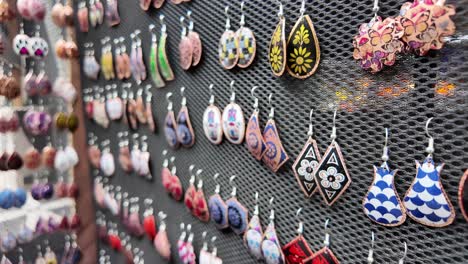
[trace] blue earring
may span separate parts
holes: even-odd
[[[189,113],[188,109],[186,105],[187,100],[184,94],[185,88],[183,86],[180,90],[182,98],[181,108],[177,117],[177,126],[176,130],[177,134],[177,138],[182,146],[188,148],[192,146],[195,142],[195,136],[190,119]]]
[[[208,205],[209,207],[210,215],[211,219],[215,224],[218,229],[223,229],[229,227],[228,216],[228,208],[226,204],[220,195],[220,185],[217,181],[218,177],[219,177],[219,173],[216,173],[213,178],[213,179],[216,183],[215,192],[209,199]]]
[[[246,231],[248,222],[248,210],[238,201],[236,197],[237,189],[233,182],[236,176],[231,176],[230,183],[233,188],[231,193],[231,197],[226,203],[228,207],[228,213],[229,225],[234,232],[239,235],[243,234]]]
[[[167,111],[168,111],[165,120],[164,127],[165,137],[167,142],[171,148],[176,149],[179,147],[179,142],[177,138],[177,125],[173,109],[173,104],[170,98],[173,94],[170,92],[166,94],[166,100],[168,104]]]

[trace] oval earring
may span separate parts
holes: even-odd
[[[177,125],[174,114],[173,107],[173,103],[170,99],[171,95],[172,97],[172,92],[170,92],[166,94],[166,100],[168,104],[167,111],[168,111],[165,119],[164,126],[165,137],[168,144],[171,148],[176,149],[179,147],[179,142],[177,138]]]
[[[254,213],[250,220],[248,225],[247,230],[244,234],[244,243],[249,250],[252,255],[258,260],[263,259],[262,248],[261,246],[263,238],[263,232],[259,215],[259,204],[258,206],[259,195],[257,191],[255,194],[255,206]]]
[[[221,65],[224,69],[231,69],[235,67],[238,62],[239,58],[239,53],[237,36],[235,32],[231,30],[230,18],[228,13],[229,11],[229,6],[225,6],[226,23],[225,30],[221,37],[219,41],[218,48],[218,53],[219,61]]]
[[[259,87],[256,86],[251,89],[251,94],[254,99],[254,105],[253,103],[254,110],[248,122],[246,130],[246,139],[247,147],[250,152],[256,160],[261,160],[267,149],[262,134],[260,127],[259,118],[258,98],[254,95],[255,90]]]
[[[183,147],[189,148],[192,147],[195,142],[195,136],[190,119],[189,112],[187,106],[187,100],[184,93],[186,87],[181,87],[180,91],[182,96],[181,107],[178,114],[177,119],[177,139]]]
[[[229,225],[232,230],[238,235],[245,233],[248,223],[248,210],[238,201],[236,196],[237,194],[237,188],[233,182],[236,177],[235,175],[231,176],[229,182],[232,187],[231,198],[225,202],[228,207],[228,215]]]
[[[243,142],[245,134],[245,122],[243,112],[241,108],[235,101],[235,96],[236,96],[234,88],[234,81],[231,81],[230,85],[231,89],[231,94],[230,103],[224,108],[222,116],[223,131],[226,138],[233,144],[240,144]]]
[[[282,76],[286,68],[286,47],[285,30],[285,26],[286,20],[284,16],[283,10],[283,6],[280,0],[276,0],[279,4],[279,11],[278,13],[279,21],[272,35],[269,48],[269,57],[270,67],[274,75],[278,77]]]
[[[229,227],[228,218],[228,209],[226,204],[222,198],[220,194],[220,185],[218,181],[217,180],[219,176],[219,173],[216,173],[213,177],[213,179],[216,184],[215,190],[213,195],[210,196],[208,203],[209,211],[211,220],[215,223],[215,226],[219,229],[224,229],[228,227]]]
[[[237,43],[236,45],[238,50],[239,58],[237,65],[238,67],[245,68],[251,65],[255,57],[256,53],[256,40],[254,34],[252,30],[244,26],[245,24],[245,20],[244,7],[245,3],[243,0],[241,3],[241,16],[240,27],[236,33],[236,39]]]
[[[181,33],[181,39],[178,46],[179,50],[179,63],[182,69],[184,70],[188,70],[192,64],[193,54],[193,48],[191,40],[188,38],[187,33],[187,28],[184,23],[185,18],[182,15],[180,18],[181,28],[182,26]]]
[[[222,119],[222,115],[220,110],[215,104],[215,98],[213,92],[213,84],[210,84],[209,88],[210,92],[210,96],[209,105],[204,112],[203,117],[203,126],[205,135],[210,142],[216,145],[221,144],[223,136]]]
[[[285,263],[285,258],[283,253],[281,247],[276,231],[274,222],[275,216],[275,212],[273,206],[274,197],[272,197],[269,202],[270,214],[269,218],[270,222],[267,227],[263,236],[263,240],[261,245],[261,249],[266,263],[268,264]]]

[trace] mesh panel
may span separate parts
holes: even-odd
[[[376,232],[376,263],[396,263],[402,254],[404,240],[408,243],[408,263],[465,263],[468,259],[468,239],[467,224],[461,215],[456,200],[458,182],[468,162],[466,95],[466,80],[468,50],[465,42],[452,42],[442,50],[425,57],[406,56],[399,58],[396,65],[375,75],[364,72],[352,59],[352,38],[361,23],[368,21],[372,16],[372,1],[308,1],[306,8],[314,23],[320,43],[322,58],[318,71],[304,82],[290,77],[274,78],[270,72],[267,55],[270,36],[277,22],[277,5],[272,1],[248,1],[246,7],[246,25],[254,31],[257,41],[257,56],[253,64],[247,69],[222,70],[217,61],[217,44],[225,26],[224,1],[198,1],[177,6],[166,2],[162,10],[145,13],[139,9],[137,1],[120,1],[120,10],[123,23],[116,28],[101,27],[86,34],[79,34],[80,47],[84,42],[97,41],[104,36],[118,37],[125,34],[129,47],[129,33],[138,28],[142,31],[144,52],[149,50],[150,36],[147,30],[150,23],[156,23],[159,29],[159,13],[164,12],[168,24],[169,40],[169,53],[177,79],[162,90],[153,90],[157,125],[161,128],[166,111],[165,93],[169,91],[175,93],[174,102],[178,111],[180,99],[178,89],[185,85],[189,109],[196,136],[196,145],[190,150],[170,151],[176,158],[179,175],[184,186],[189,186],[188,166],[193,163],[204,170],[206,195],[212,194],[215,184],[210,178],[217,172],[221,173],[222,195],[227,198],[230,190],[228,180],[232,174],[237,174],[238,197],[252,212],[254,203],[254,191],[260,191],[262,224],[268,221],[267,200],[275,195],[276,221],[277,229],[282,245],[294,238],[297,224],[292,216],[299,207],[304,207],[305,235],[314,251],[322,248],[324,220],[330,218],[332,247],[341,263],[364,263],[368,252],[371,231]],[[379,163],[384,139],[384,127],[390,127],[390,151],[391,167],[399,169],[395,183],[401,198],[409,187],[415,175],[415,159],[424,160],[427,139],[424,133],[426,119],[435,116],[430,132],[435,136],[435,161],[446,163],[442,175],[442,182],[458,214],[454,224],[444,229],[427,228],[409,219],[399,228],[385,228],[371,223],[362,210],[361,201],[372,181],[372,165]],[[217,105],[223,108],[229,101],[229,83],[232,79],[236,81],[237,100],[248,117],[253,109],[250,88],[258,84],[262,123],[266,123],[268,111],[267,99],[270,92],[274,94],[275,117],[283,144],[291,159],[278,174],[274,174],[250,155],[244,145],[233,145],[226,142],[219,146],[212,145],[204,136],[202,126],[202,114],[209,101],[208,85],[214,82]],[[350,187],[332,208],[327,207],[317,193],[308,201],[303,196],[290,168],[306,140],[308,113],[311,108],[315,108],[314,131],[322,154],[330,142],[333,108],[338,105],[340,109],[337,120],[338,138],[353,182]],[[179,222],[192,223],[196,232],[195,247],[201,249],[201,232],[208,230],[210,236],[217,236],[218,251],[225,263],[255,263],[243,246],[242,239],[231,232],[218,232],[212,224],[203,224],[191,217],[182,203],[176,203],[166,195],[160,181],[161,151],[167,147],[162,130],[149,138],[156,181],[151,184],[120,172],[112,181],[133,195],[154,198],[157,210],[168,212],[168,229],[171,242],[174,246],[179,235],[178,226]],[[196,68],[184,73],[178,65],[179,17],[192,8],[196,31],[200,33],[204,46],[202,63]],[[457,2],[456,22],[458,35],[468,34],[466,0]],[[88,131],[94,131],[101,138],[109,137],[115,143],[117,131],[126,130],[125,126],[114,122],[107,131],[88,122]],[[288,33],[299,16],[300,0],[290,0],[285,5]],[[145,259],[152,263],[160,263],[160,259],[147,240],[131,242],[145,251]],[[403,1],[384,1],[381,5],[381,17],[396,15]],[[230,2],[233,29],[237,28],[239,19],[239,1]],[[84,79],[83,87],[93,86],[94,82]],[[114,263],[123,260],[116,254]],[[139,133],[150,133],[145,127]],[[114,143],[113,153],[118,153]],[[100,85],[107,84],[101,78]]]

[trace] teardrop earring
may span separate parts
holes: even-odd
[[[331,137],[332,141],[330,145],[327,149],[315,171],[313,177],[324,200],[327,205],[330,206],[344,193],[351,183],[351,178],[347,170],[344,157],[338,144],[336,141],[336,118],[337,110],[335,110],[333,118],[333,124]]]
[[[187,28],[184,23],[185,19],[185,17],[184,16],[180,16],[181,30],[181,39],[178,46],[179,50],[179,63],[182,69],[187,70],[189,69],[192,64],[193,54],[193,48],[191,40],[188,38],[187,33]]]
[[[388,141],[388,128],[385,128],[385,141],[382,158],[383,162],[381,166],[378,168],[374,165],[374,179],[363,201],[363,206],[364,212],[372,221],[385,226],[398,226],[404,223],[406,219],[406,210],[401,201],[394,185],[394,178],[397,170],[391,171],[387,162],[389,159],[387,143]]]
[[[270,214],[269,218],[270,222],[267,227],[263,236],[263,240],[261,246],[262,252],[266,263],[268,264],[285,263],[285,258],[283,253],[281,247],[276,231],[274,222],[275,216],[275,212],[273,207],[274,197],[272,197],[269,202]]]
[[[406,193],[403,202],[407,210],[408,216],[418,223],[428,226],[435,227],[444,227],[449,225],[455,220],[455,212],[452,204],[443,187],[440,176],[444,163],[436,166],[433,159],[434,145],[434,139],[429,133],[429,125],[433,118],[429,118],[425,128],[426,134],[429,139],[429,143],[426,149],[428,155],[421,165],[417,160],[416,163],[416,176],[407,192]]]
[[[318,67],[320,60],[320,48],[318,39],[311,19],[308,15],[304,15],[306,10],[305,7],[306,0],[302,0],[300,12],[300,16],[290,33],[287,44],[287,69],[290,75],[299,79],[305,79],[314,74]]]
[[[289,157],[285,151],[282,145],[276,125],[274,118],[274,108],[272,104],[272,94],[270,94],[269,99],[269,105],[271,108],[269,115],[269,119],[264,129],[263,134],[263,138],[265,142],[267,150],[266,151],[262,158],[263,162],[274,172],[277,172],[279,168],[283,166],[289,159]]]
[[[242,234],[246,231],[248,223],[248,211],[237,199],[237,188],[234,184],[235,175],[230,177],[229,183],[232,187],[231,198],[225,202],[228,207],[228,215],[229,225],[232,230],[238,235]]]
[[[171,81],[175,79],[174,74],[171,67],[166,51],[167,37],[168,37],[166,24],[165,25],[164,20],[165,16],[162,14],[159,16],[161,25],[161,30],[159,42],[158,47],[158,64],[160,68],[161,74],[164,78],[167,81]]]
[[[254,213],[250,220],[248,225],[247,230],[244,234],[244,243],[248,249],[251,254],[258,260],[263,259],[263,255],[261,246],[263,239],[263,232],[259,215],[259,204],[258,206],[259,195],[257,191],[255,194],[255,200]]]
[[[219,41],[218,48],[218,55],[219,61],[221,65],[224,69],[231,69],[235,67],[238,62],[239,58],[239,53],[237,36],[235,32],[231,30],[230,18],[228,13],[229,11],[229,6],[226,6],[225,9],[226,21],[225,30],[221,37]]]
[[[254,95],[255,90],[259,87],[256,86],[251,89],[251,94],[254,99],[254,105],[253,103],[254,110],[251,116],[247,125],[246,135],[246,139],[247,147],[250,152],[257,160],[261,160],[267,149],[262,134],[260,127],[259,118],[258,98]]]
[[[229,227],[228,218],[228,209],[226,204],[222,198],[220,194],[220,185],[218,181],[217,181],[220,174],[216,173],[213,177],[213,179],[216,184],[215,190],[213,195],[210,196],[208,204],[210,216],[212,221],[214,222],[216,227],[219,229],[224,229],[228,227]]]
[[[291,264],[302,264],[304,260],[314,255],[312,250],[311,250],[307,241],[303,236],[304,224],[300,217],[301,211],[302,213],[302,208],[299,208],[296,212],[296,218],[298,221],[297,237],[291,241],[282,248],[284,255],[285,255],[286,263]]]
[[[198,178],[197,189],[196,193],[194,197],[194,215],[200,220],[204,222],[208,222],[210,219],[210,215],[207,202],[203,191],[203,179],[201,175],[203,171],[201,169],[197,171],[196,176]]]
[[[270,67],[274,75],[278,77],[282,76],[286,68],[286,47],[285,30],[285,26],[286,20],[284,16],[283,10],[283,6],[280,0],[276,0],[279,4],[279,11],[278,13],[279,21],[272,35],[269,48],[269,57]]]
[[[157,89],[158,88],[162,88],[166,85],[165,84],[163,77],[161,76],[160,69],[158,65],[158,42],[156,30],[156,26],[152,23],[149,27],[149,31],[151,32],[152,38],[150,50],[150,73],[153,81]]]
[[[177,175],[177,170],[176,166],[174,162],[175,161],[175,157],[171,157],[170,159],[171,169],[171,179],[170,177],[171,183],[171,190],[170,192],[173,199],[180,202],[183,197],[183,187],[178,176]]]
[[[231,94],[230,103],[224,108],[222,116],[223,131],[226,138],[233,144],[240,144],[243,142],[245,134],[245,124],[244,115],[242,109],[235,101],[236,96],[234,86],[235,81],[231,81],[230,85],[231,89]]]
[[[295,162],[292,167],[296,178],[304,194],[308,198],[310,198],[317,188],[317,185],[312,174],[317,167],[321,159],[320,151],[319,151],[317,143],[313,137],[313,126],[312,121],[313,109],[312,109],[309,116],[310,122],[309,124],[308,139]]]
[[[204,112],[203,117],[203,126],[205,135],[211,143],[218,145],[222,142],[223,134],[222,119],[222,115],[220,110],[215,104],[215,98],[213,92],[213,84],[210,84],[209,88],[210,92],[210,96],[209,105]]]
[[[182,98],[181,103],[181,107],[178,114],[177,119],[177,139],[183,147],[189,148],[192,147],[195,142],[195,136],[190,119],[189,112],[187,106],[187,100],[185,96],[185,87],[181,87],[180,91]]]
[[[192,66],[197,66],[199,63],[201,59],[203,50],[202,42],[200,36],[197,32],[194,31],[194,22],[192,18],[191,19],[192,11],[188,10],[186,14],[189,21],[188,32],[187,37],[190,39],[192,47]]]
[[[245,26],[245,16],[244,9],[245,3],[243,0],[241,3],[241,14],[240,27],[236,33],[236,39],[237,43],[236,45],[238,49],[239,59],[237,65],[238,67],[245,68],[251,65],[255,57],[256,53],[256,40],[253,31]]]
[[[194,173],[193,174],[194,165],[190,165],[189,170],[190,178],[189,182],[189,186],[186,190],[184,197],[184,203],[188,210],[192,213],[194,209],[194,199],[196,192],[195,183],[196,179]]]
[[[164,126],[165,137],[168,144],[171,148],[176,149],[179,147],[179,142],[177,138],[177,125],[173,109],[173,103],[170,99],[172,95],[172,92],[170,92],[166,94],[166,100],[168,104],[167,109],[167,114],[165,119]]]
[[[330,245],[330,235],[328,227],[329,219],[327,219],[325,223],[325,234],[324,247],[313,255],[312,257],[306,259],[301,263],[308,264],[324,263],[329,264],[339,264],[339,262],[337,258],[334,254],[329,247]]]
[[[171,246],[168,238],[167,231],[166,232],[167,227],[165,219],[167,218],[167,215],[163,212],[159,212],[158,215],[159,221],[160,223],[159,230],[155,238],[153,243],[156,249],[156,250],[160,255],[162,257],[168,261],[171,257]]]

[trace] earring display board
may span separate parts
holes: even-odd
[[[253,213],[255,191],[260,192],[260,212],[263,227],[268,223],[268,200],[275,196],[276,226],[281,244],[285,245],[296,236],[297,222],[294,217],[296,210],[302,206],[305,225],[304,235],[315,253],[323,246],[325,220],[330,218],[331,248],[341,263],[362,263],[366,261],[371,242],[371,231],[376,233],[375,256],[376,263],[395,263],[403,256],[403,241],[408,244],[407,263],[465,263],[468,259],[468,225],[461,214],[457,201],[457,189],[459,181],[468,163],[468,121],[466,95],[468,91],[466,61],[468,56],[467,41],[451,39],[442,50],[423,57],[406,55],[397,61],[396,65],[376,74],[365,73],[352,58],[352,39],[358,30],[358,26],[372,19],[373,1],[306,1],[306,13],[312,18],[320,44],[321,62],[315,74],[306,80],[299,80],[286,76],[277,79],[271,72],[268,60],[268,45],[277,21],[278,6],[276,2],[259,0],[245,1],[246,26],[254,31],[257,42],[257,55],[252,65],[245,69],[223,70],[218,61],[218,41],[225,28],[224,4],[229,3],[232,29],[238,29],[240,18],[240,1],[218,1],[198,0],[178,5],[167,1],[161,9],[145,12],[140,9],[137,1],[119,1],[121,24],[111,29],[105,25],[77,35],[80,48],[87,42],[97,43],[107,35],[112,39],[125,36],[128,51],[130,44],[130,33],[140,28],[145,61],[148,66],[151,37],[148,27],[153,22],[159,30],[159,14],[165,13],[168,36],[168,53],[176,78],[163,89],[151,89],[157,130],[154,135],[144,126],[136,132],[147,137],[152,160],[154,181],[150,183],[141,177],[124,173],[119,166],[110,183],[119,186],[131,196],[153,199],[155,210],[167,213],[168,233],[172,247],[173,263],[178,263],[176,242],[180,234],[179,227],[180,222],[192,223],[195,234],[194,244],[197,253],[202,245],[201,233],[206,230],[209,237],[215,236],[219,255],[225,263],[256,263],[243,244],[242,238],[231,231],[218,231],[213,223],[204,224],[190,214],[182,202],[176,202],[167,195],[161,183],[162,151],[168,148],[162,128],[167,111],[166,92],[172,92],[176,115],[180,107],[180,87],[184,86],[191,120],[196,136],[195,145],[189,149],[169,150],[168,156],[175,156],[178,175],[185,189],[189,184],[189,165],[194,164],[197,169],[203,169],[204,191],[207,197],[214,193],[215,183],[212,178],[215,173],[220,173],[221,195],[226,200],[230,193],[229,176],[237,175],[236,180],[238,199]],[[372,223],[363,212],[362,201],[373,180],[373,165],[380,165],[386,126],[390,129],[389,143],[391,169],[398,169],[395,182],[397,192],[402,198],[416,175],[415,160],[423,161],[428,140],[425,134],[425,123],[429,117],[435,117],[429,130],[435,139],[434,158],[437,164],[445,162],[441,175],[443,185],[457,213],[454,223],[444,228],[432,228],[421,225],[408,218],[402,226],[390,228]],[[213,82],[216,103],[221,109],[229,103],[230,92],[229,83],[235,81],[236,101],[242,108],[247,119],[253,111],[253,100],[250,91],[253,86],[258,86],[256,94],[260,101],[260,121],[263,127],[268,117],[268,95],[272,92],[275,111],[275,119],[283,145],[291,159],[277,173],[273,173],[249,153],[245,144],[233,145],[226,140],[220,145],[212,145],[203,134],[202,117],[210,96],[208,87]],[[337,140],[340,144],[352,182],[350,186],[332,207],[328,207],[318,193],[306,200],[290,168],[306,142],[310,108],[314,109],[314,135],[323,154],[331,141],[333,110],[338,107],[337,124]],[[179,19],[189,9],[193,11],[192,16],[203,43],[203,57],[199,65],[188,71],[182,70],[178,63],[178,47],[181,29]],[[127,126],[113,121],[107,130],[87,120],[87,132],[93,132],[101,140],[108,139],[112,142],[111,150],[117,161],[118,147],[117,132],[129,130]],[[468,1],[447,1],[457,6],[457,13],[453,18],[457,27],[455,38],[468,34]],[[151,263],[164,263],[149,241],[132,239],[131,244],[145,251],[145,260]],[[301,0],[284,1],[287,33],[298,18]],[[383,17],[398,15],[400,7],[405,1],[383,1],[379,13]],[[117,80],[107,81],[101,76],[98,82],[82,77],[83,88],[116,83],[120,88],[122,83]],[[123,256],[114,253],[107,246],[101,245],[111,255],[112,263],[123,263]],[[133,91],[152,83],[150,77],[142,85],[132,84]],[[106,212],[108,221],[119,222],[117,218]],[[95,44],[96,58],[100,57],[100,49]]]

